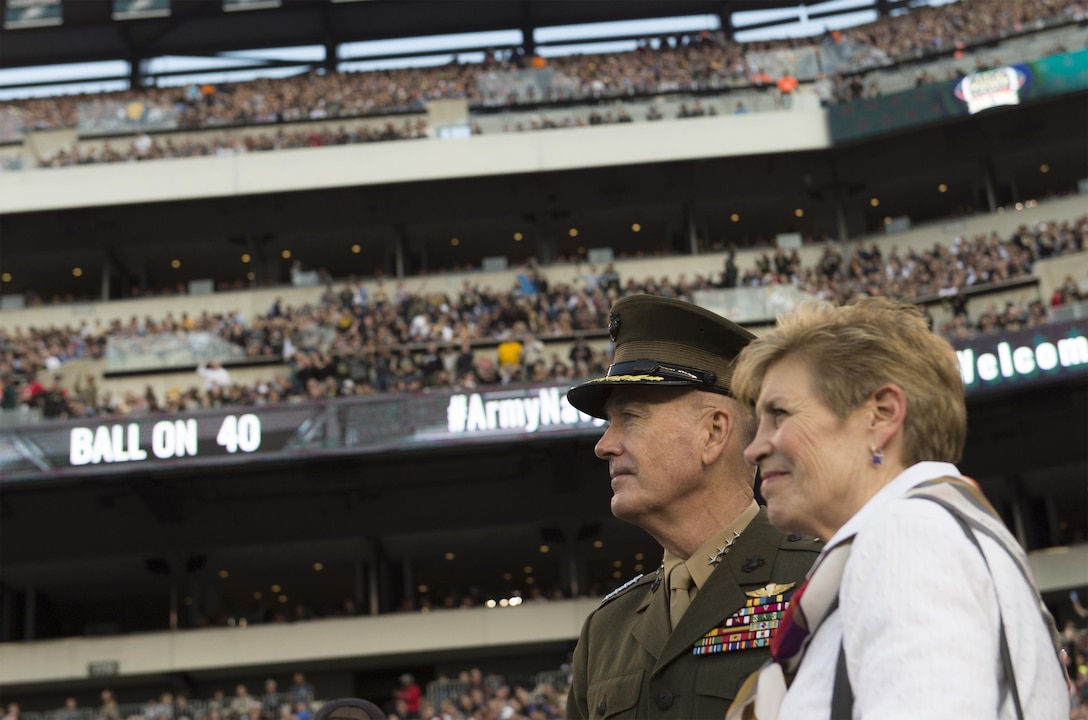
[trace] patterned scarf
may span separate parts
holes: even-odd
[[[793,593],[780,625],[771,640],[772,659],[745,681],[726,716],[726,720],[774,720],[778,718],[780,706],[789,685],[798,668],[811,639],[822,623],[838,607],[838,594],[844,568],[852,546],[853,536],[849,536],[821,557],[805,582]]]

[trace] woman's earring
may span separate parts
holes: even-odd
[[[875,466],[883,464],[884,458],[884,454],[882,450],[873,446],[871,449],[872,456],[871,460],[873,465]]]

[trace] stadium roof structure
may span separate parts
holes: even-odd
[[[320,45],[331,49],[340,43],[512,29],[521,30],[530,41],[534,28],[667,17],[717,15],[728,33],[733,12],[814,5],[808,17],[812,19],[869,9],[885,13],[907,5],[914,0],[872,0],[868,6],[823,11],[812,0],[633,0],[317,0],[181,0],[169,3],[170,15],[129,20],[115,20],[116,0],[60,0],[61,24],[4,30],[0,42],[0,68],[7,68],[122,59],[138,67],[139,61],[164,55],[210,57],[228,51]],[[9,8],[19,7],[21,0],[0,0],[0,8],[6,18]],[[745,26],[745,30],[792,21],[788,17]],[[248,11],[231,13],[225,6]]]

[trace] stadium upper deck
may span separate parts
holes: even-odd
[[[917,222],[1071,190],[1082,176],[1084,103],[1052,101],[1035,112],[1000,111],[914,131],[908,147],[895,136],[842,147],[828,141],[827,117],[819,111],[803,112],[800,97],[793,112],[694,118],[670,122],[573,129],[560,135],[474,137],[464,141],[302,149],[263,158],[236,155],[228,145],[224,157],[189,158],[156,169],[155,164],[129,163],[122,168],[80,167],[48,179],[28,170],[0,175],[0,228],[6,244],[1,288],[10,305],[23,296],[129,297],[132,293],[208,279],[215,285],[269,286],[285,282],[293,261],[346,274],[401,276],[484,265],[484,258],[502,258],[513,266],[533,256],[546,263],[587,255],[594,247],[611,247],[619,254],[674,251],[767,239],[782,231],[845,239],[871,232],[902,216]],[[1076,3],[1036,6],[991,4],[956,3],[955,25],[970,28],[977,15],[992,37],[1025,30],[1025,7],[1066,22],[1084,12]],[[920,51],[919,26],[913,12],[879,21],[868,32],[875,40]],[[66,271],[44,276],[33,268],[61,252],[70,264]],[[947,7],[918,11],[924,17],[951,12]],[[36,146],[45,147],[47,133],[34,133]],[[914,29],[900,34],[885,30],[901,25]]]

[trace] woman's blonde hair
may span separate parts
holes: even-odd
[[[880,386],[889,382],[901,388],[907,398],[902,461],[908,466],[926,459],[956,463],[961,458],[966,436],[966,409],[962,379],[955,351],[946,341],[930,331],[918,307],[884,298],[865,298],[850,306],[834,307],[825,303],[805,302],[779,320],[776,329],[751,342],[737,358],[731,387],[738,401],[753,406],[769,367],[788,357],[800,357],[810,365],[816,395],[841,419],[859,407]]]

